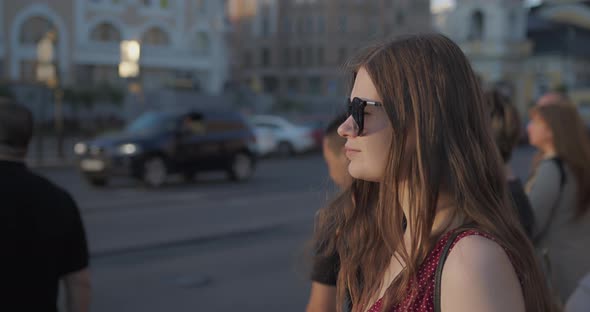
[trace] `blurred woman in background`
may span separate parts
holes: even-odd
[[[575,106],[566,100],[545,105],[539,105],[533,108],[530,113],[531,120],[527,128],[530,143],[537,148],[539,154],[533,166],[533,172],[526,188],[534,213],[536,225],[533,232],[534,243],[539,248],[546,249],[551,267],[551,279],[562,300],[566,300],[571,294],[580,280],[590,269],[590,212],[590,145],[585,126]]]

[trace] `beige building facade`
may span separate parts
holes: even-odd
[[[542,4],[528,8],[522,0],[457,0],[455,6],[436,13],[434,18],[436,29],[448,35],[459,44],[471,61],[473,68],[487,85],[501,82],[511,86],[514,102],[525,117],[529,107],[545,92],[556,89],[567,90],[570,96],[583,111],[590,112],[590,2],[569,0],[546,0]],[[589,112],[585,119],[590,120]]]
[[[222,0],[64,0],[57,1],[45,0],[22,0],[16,1],[0,0],[0,44],[1,74],[4,79],[14,81],[35,81],[37,63],[37,43],[50,29],[56,33],[54,60],[62,84],[74,84],[119,83],[118,66],[120,59],[120,41],[125,40],[137,40],[141,43],[140,80],[145,89],[181,82],[198,84],[203,90],[213,93],[220,92],[227,79],[228,67],[227,58],[227,26],[226,3]]]
[[[342,96],[345,91],[345,82],[343,78],[343,65],[357,50],[370,42],[401,34],[413,32],[423,32],[431,30],[430,4],[428,0],[237,0],[229,2],[233,9],[230,14],[233,30],[231,38],[232,56],[231,70],[234,81],[249,86],[257,91],[286,97],[297,95],[328,96]]]

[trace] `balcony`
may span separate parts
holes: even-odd
[[[199,56],[187,49],[180,49],[170,46],[161,46],[163,47],[143,45],[141,47],[140,66],[180,69],[198,69],[207,70],[216,66],[213,56]],[[97,65],[118,65],[120,61],[120,48],[118,43],[89,43],[77,47],[74,57],[76,63],[80,64]]]
[[[498,58],[518,58],[525,57],[531,54],[532,50],[532,43],[528,41],[526,42],[481,41],[467,41],[460,43],[460,47],[467,56],[471,57],[475,56],[479,57]]]

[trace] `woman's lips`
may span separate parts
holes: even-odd
[[[349,158],[356,154],[360,152],[360,150],[355,149],[348,147],[344,147],[345,155]]]

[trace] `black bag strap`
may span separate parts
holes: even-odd
[[[557,207],[561,201],[563,191],[566,181],[566,175],[562,160],[557,157],[552,158],[547,161],[553,161],[558,168],[560,175],[560,179],[559,192],[557,197],[550,211],[550,213],[546,223],[536,236],[535,236],[533,240],[536,245],[548,232],[550,228],[553,219],[554,219]]]
[[[441,290],[442,274],[443,268],[450,251],[451,247],[455,241],[457,237],[466,231],[475,229],[473,228],[463,228],[455,231],[451,235],[446,243],[436,268],[435,275],[434,301],[434,306],[435,312],[441,312]]]

